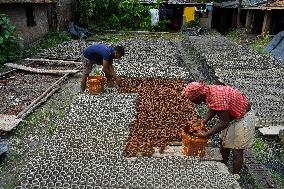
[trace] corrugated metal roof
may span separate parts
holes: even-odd
[[[162,0],[163,3],[172,4],[199,4],[201,3],[196,3],[196,0]],[[158,1],[156,0],[140,0],[141,3],[155,3]],[[203,0],[204,3],[210,3],[213,1],[211,0]]]
[[[243,0],[242,5],[243,6],[245,7],[250,6],[258,6],[266,4],[268,1],[269,0]]]
[[[211,3],[213,1],[211,0],[203,0],[202,3],[201,2],[197,3],[197,1],[195,0],[168,0],[168,4],[198,4],[207,3]]]
[[[261,9],[265,9],[267,7],[283,7],[284,5],[284,0],[243,0],[242,3],[242,7],[244,8],[253,7]],[[234,0],[236,1],[229,1],[223,2],[218,5],[223,8],[237,8],[238,6],[238,0]]]
[[[272,1],[266,4],[265,7],[284,7],[284,0],[276,0]]]
[[[242,7],[244,7],[257,6],[262,5],[267,3],[267,0],[243,0],[242,3]],[[221,7],[226,8],[236,8],[238,5],[238,0],[234,0],[236,1],[230,1],[222,2],[220,5]]]
[[[0,0],[0,4],[4,4],[15,3],[55,3],[58,1],[56,0]]]
[[[156,3],[158,1],[156,0],[140,0],[141,3]],[[163,0],[162,2],[167,2],[167,0]]]

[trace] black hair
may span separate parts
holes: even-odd
[[[125,48],[122,46],[115,46],[114,49],[116,51],[123,56],[124,56],[125,52]]]

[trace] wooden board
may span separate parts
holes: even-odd
[[[6,66],[17,69],[29,72],[43,74],[48,74],[63,75],[69,73],[76,73],[80,71],[81,70],[49,70],[34,68],[21,65],[10,63],[6,63],[5,66]]]
[[[10,131],[19,124],[22,120],[23,119],[17,119],[15,115],[10,115],[0,114],[0,130],[5,131]]]
[[[284,126],[271,126],[267,127],[259,128],[259,131],[264,135],[278,135],[280,130],[284,130]]]

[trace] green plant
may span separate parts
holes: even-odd
[[[165,19],[161,19],[158,23],[157,27],[156,28],[157,31],[166,31],[168,27],[171,22],[170,20]]]
[[[55,133],[56,129],[56,127],[54,126],[49,126],[48,129],[48,134],[51,136]]]
[[[235,41],[238,41],[241,37],[241,36],[245,34],[245,28],[241,27],[237,28],[235,28],[230,31],[227,35],[227,37]]]
[[[181,29],[184,31],[185,30],[188,28],[190,28],[200,26],[200,19],[199,18],[195,18],[195,20],[192,20],[184,24]]]
[[[269,168],[270,175],[271,173],[272,178],[276,180],[280,187],[280,188],[284,188],[284,180],[283,176],[278,173],[277,172],[270,169]]]
[[[16,27],[10,23],[10,21],[8,17],[4,14],[0,14],[0,65],[8,61],[12,61],[16,60],[19,56],[20,52],[23,48],[23,40],[20,36],[16,36],[15,33]]]
[[[261,161],[263,156],[269,151],[269,146],[260,138],[255,137],[252,145],[252,148],[256,155],[256,158],[260,161]]]
[[[272,39],[272,37],[271,36],[267,34],[267,35],[262,36],[251,44],[250,47],[258,52],[258,53],[263,54],[269,55],[270,53],[265,50],[264,48]]]
[[[187,27],[195,27],[200,25],[200,21],[199,18],[194,19],[196,20],[192,20],[187,23],[186,24]]]

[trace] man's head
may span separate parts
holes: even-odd
[[[200,103],[205,102],[206,94],[207,87],[206,86],[204,82],[191,82],[185,87],[183,92],[184,96],[188,98],[193,102],[196,104],[202,104]]]
[[[124,57],[125,52],[125,48],[121,46],[115,46],[114,49],[114,59],[120,59],[123,55]]]

